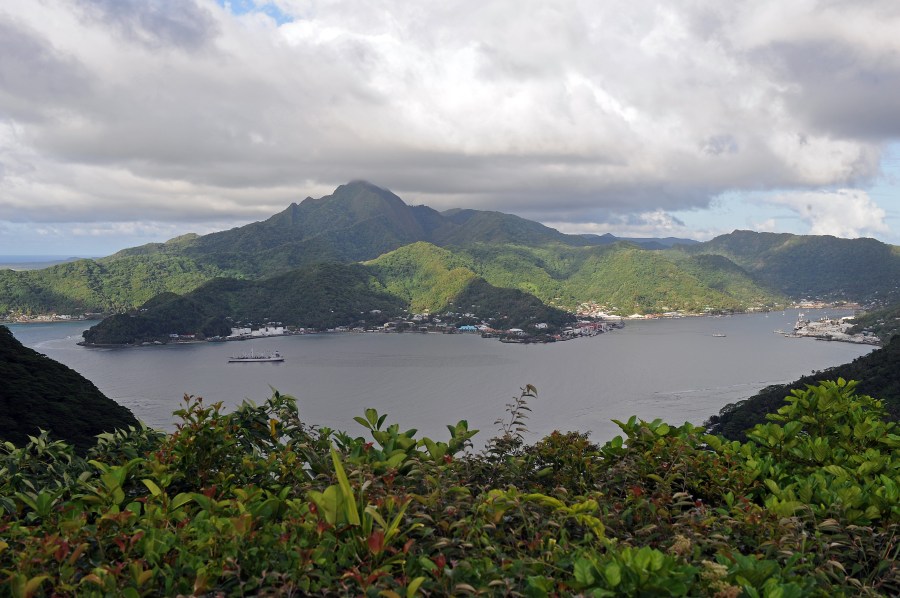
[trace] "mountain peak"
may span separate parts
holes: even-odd
[[[381,197],[394,199],[402,201],[398,196],[389,190],[378,186],[365,180],[354,180],[337,187],[330,197],[338,197],[348,195],[352,195],[357,196],[363,194],[374,195]]]
[[[343,185],[339,185],[337,189],[346,188],[357,188],[373,190],[375,191],[390,192],[385,188],[380,187],[366,180],[362,179],[354,179]]]

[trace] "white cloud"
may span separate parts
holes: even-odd
[[[602,235],[608,233],[618,237],[676,237],[695,238],[698,232],[688,228],[685,223],[676,217],[661,210],[656,210],[651,212],[623,215],[609,215],[604,222],[571,223],[563,222],[545,222],[546,225],[568,234],[593,234]],[[704,235],[708,238],[713,235]]]
[[[778,228],[777,223],[775,218],[768,218],[763,221],[759,222],[752,222],[750,228],[753,230],[759,232],[777,232]]]
[[[890,232],[885,220],[886,212],[873,201],[865,191],[854,189],[841,189],[836,191],[804,192],[783,193],[766,198],[764,202],[789,208],[804,222],[810,227],[807,233],[817,235],[830,235],[847,238],[855,238]]]
[[[839,0],[761,1],[670,3],[654,0],[617,3],[518,1],[431,3],[274,0],[285,19],[272,19],[259,12],[236,14],[212,0],[46,1],[4,3],[0,15],[0,219],[23,221],[198,221],[206,217],[237,220],[264,217],[307,195],[322,195],[347,180],[362,178],[391,189],[412,203],[497,209],[557,223],[616,222],[616,214],[651,214],[708,207],[711,198],[729,190],[808,189],[860,186],[878,173],[883,144],[900,137],[900,115],[893,100],[900,94],[900,10],[893,0],[860,3]],[[641,225],[664,231],[665,223]]]

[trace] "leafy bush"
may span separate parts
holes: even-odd
[[[247,403],[227,414],[220,405],[186,396],[177,431],[165,436],[140,427],[103,436],[85,457],[43,433],[19,448],[7,443],[0,450],[0,571],[4,592],[14,596],[65,595],[331,595],[404,596],[425,595],[746,596],[897,595],[900,591],[897,557],[900,550],[900,439],[878,400],[855,394],[855,383],[838,380],[796,391],[769,423],[757,426],[743,443],[707,434],[699,427],[632,420],[618,422],[623,434],[602,445],[591,443],[585,433],[555,433],[529,446],[523,436],[529,401],[538,400],[534,386],[523,387],[484,452],[473,453],[466,421],[450,426],[447,440],[420,438],[370,408],[357,419],[364,436],[310,426],[301,420],[294,398],[276,393],[261,405]]]

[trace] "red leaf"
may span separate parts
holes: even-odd
[[[384,544],[384,534],[381,530],[377,530],[372,532],[367,541],[370,552],[377,555],[382,551]]]

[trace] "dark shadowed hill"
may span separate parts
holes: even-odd
[[[40,429],[49,431],[52,438],[64,440],[76,446],[82,453],[95,444],[97,434],[139,425],[137,420],[129,410],[104,396],[91,382],[73,370],[22,345],[7,327],[0,326],[0,439],[20,446],[28,442],[28,435],[37,435]]]
[[[262,280],[215,279],[182,296],[171,293],[158,296],[144,304],[139,311],[110,316],[84,333],[85,341],[90,344],[132,344],[157,340],[166,341],[171,334],[194,334],[208,337],[226,335],[230,332],[229,318],[235,322],[260,322],[279,321],[285,325],[321,329],[354,324],[372,310],[377,310],[386,316],[401,313],[404,303],[375,286],[366,268],[360,265],[318,264]]]
[[[858,381],[857,394],[865,394],[883,400],[891,418],[900,421],[900,336],[895,336],[886,346],[856,359],[850,363],[837,366],[800,379],[788,384],[767,387],[755,396],[724,407],[719,414],[711,417],[707,422],[709,433],[718,433],[735,440],[744,440],[744,433],[757,424],[765,422],[767,414],[774,413],[784,405],[784,399],[794,389],[805,389],[807,385],[813,385],[823,380],[835,380],[839,378]]]

